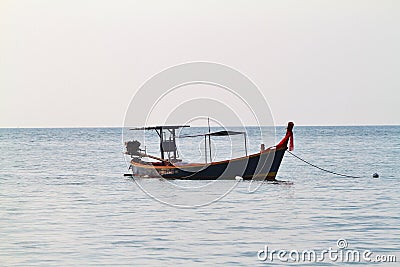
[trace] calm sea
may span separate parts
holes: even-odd
[[[137,180],[122,176],[127,170],[122,151],[121,129],[114,128],[72,129],[0,129],[0,266],[111,266],[116,265],[139,266],[213,266],[223,264],[230,266],[252,266],[287,265],[279,259],[260,261],[257,254],[267,246],[269,250],[316,250],[338,249],[337,240],[342,239],[342,244],[347,244],[346,250],[371,251],[373,260],[376,255],[397,255],[397,266],[400,261],[400,126],[354,127],[295,127],[295,154],[323,168],[361,178],[339,177],[308,166],[289,154],[285,155],[277,179],[291,182],[281,184],[238,182],[219,181],[211,184],[205,181],[175,181],[171,183],[157,179]],[[162,203],[166,198],[170,204],[212,200],[210,204],[195,208],[179,208]],[[189,157],[201,157],[201,144],[192,141],[195,149],[180,153]],[[255,136],[249,135],[249,150],[256,150],[259,146]],[[345,265],[327,258],[317,266]],[[277,127],[277,140],[284,136],[285,128]],[[171,191],[174,186],[187,189],[188,194]],[[200,190],[205,199],[197,199],[196,191],[190,199],[191,192]],[[254,193],[249,193],[249,186],[258,186]],[[301,266],[314,265],[303,260]],[[371,178],[376,171],[381,178]]]

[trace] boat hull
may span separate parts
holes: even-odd
[[[153,178],[178,179],[189,180],[218,180],[216,179],[228,180],[237,179],[238,176],[246,180],[265,180],[274,181],[278,171],[285,152],[287,148],[271,149],[252,155],[240,158],[206,164],[191,164],[163,166],[155,166],[147,162],[131,160],[131,168],[134,176],[138,177]]]

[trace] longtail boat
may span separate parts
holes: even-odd
[[[265,149],[263,143],[259,152],[251,155],[247,155],[246,132],[226,131],[211,132],[201,135],[183,136],[189,138],[189,137],[204,136],[205,142],[205,163],[184,163],[177,157],[176,130],[185,127],[189,127],[188,125],[170,126],[161,126],[134,128],[129,130],[141,130],[145,131],[152,130],[156,131],[159,137],[160,153],[160,157],[148,155],[146,151],[140,148],[140,142],[136,140],[125,142],[126,150],[125,154],[130,155],[130,168],[134,177],[175,179],[194,180],[238,179],[238,177],[245,180],[262,180],[275,181],[281,162],[289,143],[289,150],[293,150],[293,122],[289,122],[285,136],[277,145]],[[243,134],[245,138],[244,144],[246,152],[246,156],[220,161],[212,162],[211,157],[211,144],[207,150],[207,137],[210,145],[212,136],[223,136],[238,135]],[[210,151],[210,162],[207,162],[207,151]],[[169,134],[168,139],[165,134]],[[151,159],[157,161],[146,160]]]

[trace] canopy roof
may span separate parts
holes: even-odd
[[[160,126],[144,127],[132,128],[129,130],[152,130],[169,129],[177,129],[185,127],[191,127],[188,125],[171,125],[167,126],[167,125],[165,126]]]
[[[243,134],[246,132],[230,131],[217,131],[219,132],[208,133],[205,135],[216,136],[223,136],[236,135]]]
[[[245,134],[245,132],[231,131],[217,131],[219,132],[215,132],[203,134],[191,135],[187,135],[179,136],[179,138],[188,138],[192,137],[207,136],[229,136],[234,135]]]

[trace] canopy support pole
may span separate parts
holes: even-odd
[[[248,156],[247,149],[247,136],[245,131],[244,134],[244,143],[246,156]]]
[[[212,156],[211,143],[211,139],[210,135],[208,135],[209,143],[209,149],[210,163],[212,163]]]
[[[204,149],[205,153],[205,163],[207,163],[207,137],[208,136],[204,135],[205,140],[204,143],[204,148],[205,150]]]
[[[160,147],[161,159],[165,160],[164,159],[164,151],[162,143],[163,145],[163,132],[161,127],[160,129],[160,134],[159,132],[160,140]]]

